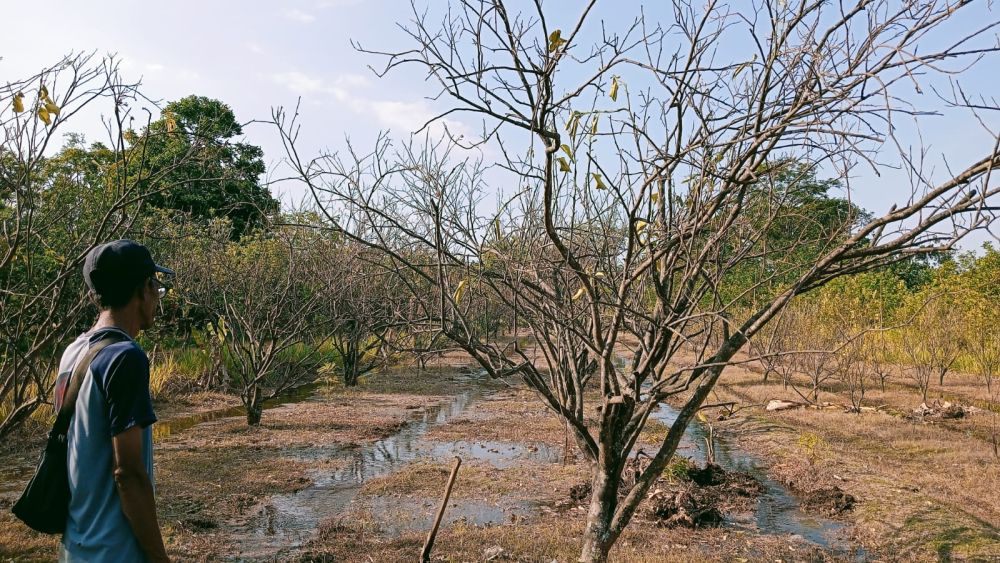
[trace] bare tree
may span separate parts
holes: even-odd
[[[921,393],[922,399],[926,404],[930,382],[934,372],[934,368],[927,360],[922,345],[917,341],[907,339],[904,343],[904,349],[910,361],[910,365],[906,367],[906,371],[917,386]]]
[[[940,292],[933,295],[916,294],[915,298],[916,306],[920,307],[911,320],[901,331],[903,340],[903,348],[910,365],[908,371],[921,391],[923,400],[927,401],[927,394],[931,378],[936,375],[942,387],[945,375],[954,365],[963,349],[963,337],[958,329],[961,325],[956,304],[948,293]]]
[[[836,373],[838,378],[847,389],[852,407],[852,412],[860,413],[868,387],[870,375],[864,361],[862,336],[849,342],[838,352]]]
[[[346,386],[356,386],[361,376],[386,365],[391,359],[391,351],[400,347],[399,341],[404,335],[400,328],[406,324],[399,304],[401,292],[395,289],[395,276],[386,273],[371,261],[383,259],[381,255],[371,256],[371,251],[365,247],[350,243],[338,247],[338,255],[344,264],[337,273],[338,295],[327,303],[335,309],[330,314],[336,319],[329,339],[340,358],[343,381]]]
[[[127,235],[142,211],[143,202],[149,195],[170,187],[163,177],[195,155],[179,154],[176,162],[154,173],[149,170],[146,146],[151,137],[134,134],[133,127],[139,123],[149,124],[151,115],[135,109],[142,99],[138,83],[128,82],[121,76],[117,58],[81,54],[71,55],[32,76],[0,85],[0,224],[0,435],[2,439],[48,401],[60,346],[72,332],[79,329],[89,305],[79,272],[85,255],[97,244]],[[57,153],[53,145],[73,123],[81,122],[83,110],[103,112],[108,144],[85,145],[81,135],[69,135],[67,145]]]
[[[878,379],[880,389],[884,393],[886,390],[886,385],[893,372],[894,364],[889,357],[889,347],[887,339],[886,329],[883,327],[877,329],[871,333],[864,339],[861,352],[865,362],[873,375]]]
[[[329,241],[310,228],[283,227],[268,232],[244,236],[239,243],[229,241],[228,229],[223,228],[216,236],[188,240],[187,252],[176,256],[179,292],[193,304],[211,312],[215,332],[222,344],[231,367],[229,374],[246,410],[248,425],[259,426],[265,401],[315,378],[314,363],[334,323],[326,304],[337,299],[340,291],[339,277],[331,272],[330,264],[338,260]]]
[[[997,325],[997,320],[1000,309],[996,296],[986,293],[996,288],[989,288],[985,293],[982,287],[977,287],[972,290],[966,289],[963,293],[963,318],[968,336],[965,342],[965,352],[972,361],[973,367],[982,379],[986,389],[989,403],[993,405],[1000,405],[1000,384],[996,381],[1000,373],[1000,329]],[[994,457],[1000,461],[1000,417],[995,409],[991,409],[990,439]]]
[[[781,364],[785,359],[780,352],[789,350],[790,336],[788,332],[789,324],[781,314],[753,338],[748,340],[747,344],[748,352],[753,356],[757,357],[762,370],[763,381],[767,382],[771,374],[781,375]],[[783,381],[787,384],[787,379],[783,377]]]
[[[902,151],[913,184],[889,212],[871,218],[848,213],[832,229],[798,229],[780,245],[763,244],[764,233],[790,216],[789,188],[759,181],[791,159],[813,169],[851,170],[856,163],[876,164],[897,144],[890,122],[907,116],[919,120],[924,111],[905,102],[899,90],[954,72],[994,53],[990,27],[955,33],[948,19],[969,2],[863,0],[847,5],[807,1],[758,1],[745,5],[673,1],[663,10],[662,25],[643,14],[622,31],[587,25],[594,1],[568,26],[538,3],[531,14],[512,13],[502,0],[461,1],[435,25],[419,10],[406,28],[414,47],[388,55],[387,71],[402,65],[418,65],[454,104],[437,122],[452,132],[456,115],[484,117],[483,141],[501,158],[496,167],[511,174],[510,189],[496,211],[483,210],[488,193],[483,168],[454,154],[465,138],[420,149],[382,139],[371,153],[304,157],[298,152],[296,115],[274,112],[291,163],[334,228],[390,258],[390,271],[436,288],[431,298],[418,295],[423,324],[436,326],[494,377],[520,376],[573,431],[581,453],[591,464],[591,496],[580,561],[603,561],[675,451],[686,428],[735,354],[795,297],[843,275],[883,266],[908,256],[948,248],[966,233],[988,225],[999,188],[988,179],[1000,158],[993,146],[944,180]],[[645,469],[627,486],[621,476],[648,417],[670,396],[683,401],[677,418]],[[510,309],[514,335],[528,335],[532,346],[486,340],[467,315],[481,295]],[[740,295],[768,285],[771,293],[751,308],[737,306]],[[761,272],[754,280],[738,275],[749,264]],[[954,105],[985,105],[959,98]]]
[[[1000,328],[997,324],[997,320],[1000,316],[1000,308],[994,299],[979,295],[969,295],[967,306],[963,312],[964,322],[969,334],[965,348],[966,353],[970,356],[977,372],[982,377],[988,393],[993,398],[996,379],[1000,373]]]

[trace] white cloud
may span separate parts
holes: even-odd
[[[294,21],[301,23],[311,23],[316,20],[316,17],[310,14],[304,12],[298,9],[294,9],[288,10],[284,13],[285,18]]]
[[[374,99],[366,92],[374,85],[368,77],[356,74],[342,74],[329,81],[297,71],[272,74],[271,78],[274,82],[281,84],[297,94],[329,94],[337,106],[362,116],[371,117],[382,127],[401,133],[413,133],[439,114],[425,100],[413,101]],[[445,128],[454,136],[469,136],[469,128],[463,123],[446,118],[437,120],[429,126],[432,135],[443,133]]]
[[[265,50],[258,44],[253,42],[248,42],[244,44],[246,49],[255,54],[261,55],[265,54]]]
[[[275,83],[282,84],[292,91],[299,94],[309,93],[330,92],[330,88],[326,85],[322,79],[311,77],[303,73],[296,71],[289,71],[291,72],[277,73],[270,76]]]
[[[159,72],[164,70],[165,66],[161,64],[157,63],[150,63],[145,65],[145,70],[152,72]]]
[[[335,81],[336,86],[347,88],[366,88],[372,85],[371,80],[367,76],[356,74],[346,73],[338,76]]]
[[[185,81],[195,81],[200,78],[200,74],[195,71],[188,69],[179,69],[175,72],[175,76],[180,80]]]

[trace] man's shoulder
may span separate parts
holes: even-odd
[[[149,361],[145,351],[134,341],[129,339],[111,343],[98,353],[91,362],[91,369],[93,373],[103,376],[114,370],[124,369],[131,371],[149,371]]]

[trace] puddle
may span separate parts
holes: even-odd
[[[768,476],[764,464],[749,453],[733,448],[725,441],[715,436],[715,462],[725,469],[746,472],[758,480],[766,489],[759,499],[753,519],[749,523],[737,520],[727,520],[727,524],[738,527],[748,525],[754,526],[756,532],[764,534],[789,534],[798,536],[837,555],[864,559],[865,553],[862,549],[851,546],[847,540],[846,525],[838,521],[809,514],[800,509],[800,503],[785,486]],[[676,454],[690,458],[702,467],[705,462],[704,446],[708,435],[706,427],[694,420],[688,427]],[[665,404],[651,417],[669,427],[676,419],[678,411]]]
[[[422,456],[434,459],[447,459],[457,455],[466,461],[471,460],[478,460],[486,462],[498,469],[506,469],[526,462],[547,463],[556,463],[562,461],[562,447],[554,447],[544,443],[520,443],[489,441],[454,441],[450,442],[429,442],[420,446]]]
[[[189,429],[200,424],[226,418],[246,417],[246,409],[241,405],[208,411],[157,422],[153,427],[154,443],[172,435]],[[264,409],[269,410],[286,404],[301,402],[310,398],[323,386],[319,383],[311,383],[300,386],[264,403]]]
[[[363,484],[371,479],[387,475],[405,464],[420,458],[430,457],[423,438],[430,428],[444,423],[461,413],[478,397],[478,393],[467,391],[459,394],[446,404],[415,411],[411,416],[410,423],[394,435],[365,446],[333,452],[332,458],[347,461],[333,470],[318,470],[311,473],[314,484],[296,493],[273,496],[260,514],[242,524],[236,524],[235,528],[242,532],[240,559],[270,559],[280,552],[300,547],[315,534],[321,522],[344,512]],[[481,520],[490,520],[499,517],[484,512]],[[477,511],[470,509],[468,516]]]
[[[377,496],[365,500],[363,506],[379,517],[379,528],[382,534],[392,538],[408,532],[425,532],[431,528],[440,503],[440,498],[420,497],[399,497]],[[442,521],[442,526],[460,522],[479,526],[498,525],[509,523],[514,519],[528,517],[534,513],[536,507],[531,503],[519,501],[501,501],[500,503],[463,499],[450,501]]]

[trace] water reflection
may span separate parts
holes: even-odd
[[[422,446],[422,438],[432,427],[446,422],[463,412],[478,396],[478,392],[466,391],[453,398],[449,403],[414,412],[409,424],[393,435],[369,445],[335,452],[332,458],[346,460],[346,464],[331,470],[319,470],[312,473],[313,485],[296,493],[272,496],[269,508],[240,527],[247,534],[241,543],[241,558],[268,558],[283,550],[296,548],[318,530],[320,522],[343,512],[365,482],[391,473],[403,465],[422,457],[429,457],[428,450]]]

